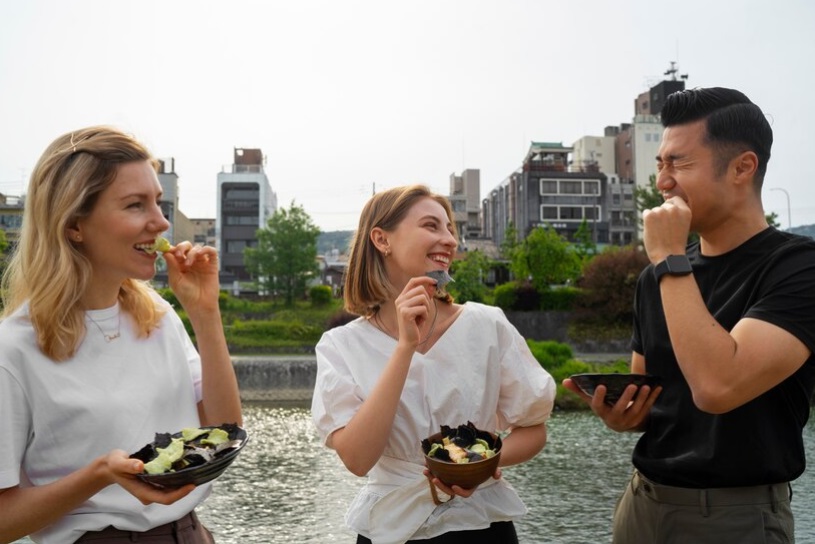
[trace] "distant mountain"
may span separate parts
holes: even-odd
[[[347,253],[353,233],[353,231],[332,231],[328,232],[321,232],[317,240],[317,255],[324,255],[335,249],[341,254]]]
[[[801,235],[808,236],[815,239],[815,225],[805,225],[803,226],[798,226],[787,229],[785,229],[789,232]]]

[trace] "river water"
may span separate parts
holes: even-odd
[[[213,494],[199,509],[200,517],[213,533],[218,544],[316,544],[353,543],[356,536],[346,529],[343,520],[345,509],[364,481],[345,470],[334,453],[321,446],[312,429],[308,407],[250,403],[244,405],[244,423],[251,440],[231,467],[215,483]],[[631,472],[630,454],[637,436],[608,431],[590,412],[555,412],[549,423],[549,441],[543,452],[526,464],[504,469],[504,476],[518,491],[530,510],[517,524],[520,542],[539,544],[594,544],[610,542],[610,525],[614,505]],[[811,468],[793,484],[797,542],[802,543],[815,541],[815,469]],[[808,457],[815,461],[815,418],[811,418],[805,433]]]

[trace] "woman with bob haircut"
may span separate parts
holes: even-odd
[[[135,478],[145,465],[128,455],[153,440],[156,432],[175,432],[183,428],[242,422],[237,384],[224,337],[218,304],[219,281],[216,249],[183,242],[164,252],[170,287],[188,315],[198,342],[197,351],[176,312],[146,283],[155,275],[156,241],[169,226],[159,205],[162,192],[156,173],[156,162],[144,146],[131,136],[111,127],[95,126],[61,135],[44,151],[33,172],[26,197],[20,239],[1,282],[4,307],[0,329],[0,505],[0,542],[11,542],[28,534],[37,543],[145,541],[204,543],[214,541],[193,511],[210,493],[210,484],[172,489],[158,489]]]
[[[349,472],[369,479],[348,510],[346,522],[357,535],[357,543],[453,542],[465,537],[471,543],[518,542],[513,520],[527,512],[523,502],[497,469],[494,477],[473,490],[447,486],[427,472],[420,442],[446,425],[454,428],[471,421],[477,428],[504,435],[500,463],[505,467],[533,458],[546,444],[546,422],[553,407],[555,382],[533,357],[524,339],[499,309],[472,302],[455,304],[443,285],[458,246],[450,202],[419,184],[378,192],[365,205],[352,243],[344,289],[345,310],[360,317],[324,333],[316,349],[318,368],[312,407],[313,420],[324,445],[335,450]]]

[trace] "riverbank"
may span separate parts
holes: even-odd
[[[285,355],[243,356],[237,355],[232,358],[240,390],[241,400],[247,402],[310,402],[316,378],[316,359],[314,355]],[[579,360],[594,363],[601,363],[617,361],[621,359],[628,360],[631,354],[619,353],[577,353],[574,357]]]

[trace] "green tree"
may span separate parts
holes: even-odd
[[[541,293],[548,290],[550,285],[564,283],[568,280],[575,280],[580,275],[580,260],[576,253],[571,250],[569,242],[549,226],[534,228],[515,251],[510,265],[513,273],[519,280],[528,279],[534,288]]]
[[[8,243],[6,235],[4,230],[0,229],[0,276],[2,276],[6,266],[6,261],[7,257],[5,253],[8,247]]]
[[[500,253],[503,258],[508,260],[512,260],[514,253],[519,245],[518,236],[518,232],[513,222],[510,221],[505,230],[505,235],[500,247]]]
[[[448,289],[454,296],[457,302],[463,303],[469,301],[484,302],[487,290],[484,280],[490,269],[490,259],[479,250],[467,252],[466,257],[461,260],[454,261],[452,268],[452,275],[455,281],[448,285]]]
[[[635,185],[634,190],[634,196],[636,205],[639,212],[639,223],[642,224],[642,211],[657,207],[659,207],[664,201],[662,194],[656,186],[656,175],[652,174],[649,178],[649,183],[648,187],[639,187]]]
[[[296,297],[305,295],[307,281],[318,272],[316,243],[321,230],[313,224],[309,215],[292,201],[288,210],[280,208],[267,222],[266,227],[257,231],[258,243],[256,248],[246,248],[244,252],[244,262],[253,277],[258,290],[276,296],[283,295],[286,306],[292,306]]]
[[[574,249],[580,260],[581,265],[585,265],[593,257],[597,254],[597,247],[593,239],[592,232],[588,225],[588,221],[584,218],[575,234],[575,238]]]
[[[778,214],[774,212],[771,213],[766,215],[766,219],[769,226],[777,228],[780,228],[781,226],[778,220]]]

